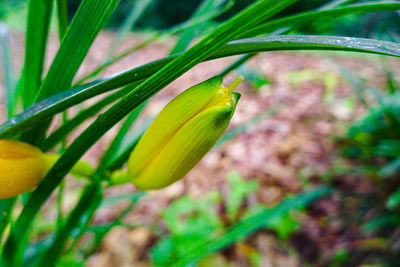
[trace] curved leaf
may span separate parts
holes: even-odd
[[[210,60],[230,56],[255,52],[260,52],[284,50],[322,50],[345,51],[369,53],[391,56],[400,57],[400,44],[392,42],[371,39],[330,36],[294,35],[288,35],[284,36],[258,37],[232,41],[205,60]],[[0,137],[11,136],[24,131],[47,119],[49,117],[85,100],[97,95],[134,82],[139,82],[152,75],[174,59],[179,55],[168,57],[134,68],[116,76],[99,82],[99,81],[84,85],[46,99],[34,105],[24,112],[12,118],[0,126]]]
[[[242,38],[252,37],[260,35],[269,33],[280,28],[285,27],[292,26],[290,27],[302,26],[313,21],[330,18],[334,18],[350,14],[366,12],[386,11],[393,10],[400,10],[400,2],[372,2],[360,4],[356,4],[343,7],[339,7],[331,9],[318,10],[306,12],[296,15],[285,17],[267,22],[260,25],[244,33],[241,37]]]

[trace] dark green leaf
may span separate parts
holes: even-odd
[[[78,10],[55,57],[47,75],[39,91],[38,100],[41,100],[47,97],[66,90],[70,87],[72,80],[88,51],[91,45],[98,33],[110,16],[119,1],[120,0],[111,0],[107,1],[97,0],[84,0]]]
[[[209,60],[229,56],[254,52],[285,50],[330,50],[360,52],[400,57],[400,44],[384,41],[370,39],[330,36],[287,35],[288,36],[258,37],[234,41],[225,46],[217,51],[206,60]],[[130,83],[140,81],[152,75],[177,57],[177,55],[158,60],[130,70],[104,81],[100,83],[94,82],[92,86],[85,85],[64,93],[45,100],[33,106],[25,112],[14,117],[0,126],[0,137],[11,136],[28,129],[44,121],[49,117],[71,106],[98,94],[126,85]]]
[[[389,2],[374,2],[359,4],[349,5],[351,6],[338,7],[331,9],[327,9],[305,12],[299,14],[281,18],[267,22],[256,27],[244,33],[241,37],[243,38],[248,37],[252,37],[269,33],[275,30],[285,27],[294,27],[303,26],[310,22],[322,19],[328,19],[355,13],[360,12],[370,12],[379,11],[396,10],[400,9],[400,3],[393,1],[392,2],[388,1]]]
[[[170,52],[170,56],[171,55],[182,52],[188,47],[190,43],[197,35],[201,34],[202,30],[207,27],[208,23],[204,21],[204,23],[196,25],[185,30],[181,35],[173,48]],[[204,15],[220,6],[226,0],[203,0],[199,6],[194,12],[192,16],[194,18]]]
[[[70,236],[72,231],[79,223],[83,214],[87,211],[96,200],[96,199],[101,198],[102,193],[101,190],[101,186],[98,184],[91,184],[86,187],[79,201],[76,206],[70,214],[64,226],[56,235],[54,240],[52,244],[46,251],[41,260],[37,261],[36,266],[54,266],[57,260],[60,256],[65,243]]]
[[[41,82],[45,57],[45,53],[52,9],[54,0],[29,0],[28,7],[28,18],[26,34],[25,49],[25,58],[23,74],[24,84],[25,86],[23,94],[23,104],[25,108],[33,104],[38,92]]]
[[[68,13],[67,0],[58,0],[56,1],[57,13],[58,29],[59,33],[59,37],[60,41],[62,41],[67,31],[68,27]]]
[[[63,140],[68,134],[74,130],[83,122],[90,118],[96,114],[102,109],[113,102],[120,98],[132,90],[132,86],[127,86],[125,88],[113,93],[91,106],[85,110],[83,110],[77,115],[73,118],[67,121],[59,128],[46,138],[40,147],[43,151],[47,151],[54,147],[57,144]]]

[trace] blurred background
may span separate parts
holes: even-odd
[[[237,88],[242,96],[231,124],[221,141],[184,179],[162,190],[140,193],[130,184],[109,188],[106,193],[109,201],[96,212],[90,232],[78,241],[85,254],[67,250],[63,258],[64,266],[77,266],[86,257],[88,266],[168,266],[168,262],[201,242],[210,241],[224,233],[215,243],[226,242],[218,251],[201,259],[197,266],[400,266],[400,63],[398,59],[357,53],[300,51],[259,53],[225,77],[224,83],[228,84],[241,74],[246,80]],[[183,32],[173,31],[190,19],[201,4],[202,0],[141,0],[142,13],[137,14],[133,11],[140,1],[122,0],[104,31],[99,35],[79,71],[78,78],[82,78],[118,53],[137,47],[128,55],[100,73],[99,77],[110,75],[181,51],[177,45]],[[294,29],[289,33],[333,35],[372,38],[398,42],[400,37],[400,13],[395,11],[354,14],[321,20]],[[27,2],[22,0],[1,0],[0,5],[2,47],[1,92],[5,86],[5,50],[11,58],[8,63],[16,78],[21,71],[24,54],[24,36]],[[152,98],[129,133],[135,135],[176,95],[191,86],[218,74],[240,57],[232,57],[199,64]],[[38,217],[34,235],[38,244],[55,230],[56,211],[51,200]],[[196,35],[201,36],[254,1],[236,0],[227,4],[229,8],[214,18],[193,26],[197,29]],[[118,131],[116,127],[109,132],[85,155],[86,159],[96,165]],[[70,210],[76,202],[83,182],[70,177],[66,182],[63,209]],[[333,1],[317,0],[302,0],[278,16],[284,16],[318,8]],[[60,44],[55,27],[50,34],[46,63],[48,67]],[[104,97],[100,96],[68,110],[68,116],[72,118]],[[69,21],[73,17],[81,1],[69,0],[68,5]],[[94,120],[95,116],[70,135],[68,144]],[[244,224],[239,223],[258,214],[263,218]],[[6,118],[6,110],[2,104],[0,114],[2,123]],[[53,129],[60,125],[61,117],[54,122]]]

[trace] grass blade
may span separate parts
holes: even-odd
[[[291,35],[277,36],[251,38],[233,41],[215,52],[205,60],[210,60],[223,57],[256,52],[292,50],[325,50],[340,51],[359,52],[390,56],[400,57],[400,44],[396,43],[371,39],[333,36]],[[0,137],[11,136],[15,135],[23,130],[29,129],[51,116],[85,100],[91,97],[119,87],[124,86],[130,83],[142,81],[162,68],[180,55],[175,55],[161,59],[127,71],[107,80],[93,83],[90,87],[86,85],[57,96],[44,100],[26,111],[12,118],[0,126]]]
[[[51,13],[53,6],[53,0],[29,0],[28,5],[28,17],[26,34],[25,55],[24,69],[23,74],[24,83],[23,104],[24,108],[25,108],[33,104],[38,92],[38,90],[41,84],[42,75],[44,64],[46,47],[50,23]]]
[[[3,240],[3,235],[4,231],[9,224],[10,222],[10,220],[12,208],[13,207],[15,203],[17,198],[15,196],[14,198],[2,199],[0,201],[0,240]],[[2,244],[0,244],[0,256],[2,252]]]
[[[59,92],[63,91],[69,88],[74,77],[77,71],[88,51],[92,43],[100,30],[111,15],[119,0],[101,1],[103,0],[84,0],[80,6],[75,16],[57,53],[46,77],[40,89],[37,99],[40,100]]]
[[[108,56],[107,61],[113,56],[118,48],[119,47],[126,36],[132,28],[138,21],[143,14],[145,10],[149,7],[153,0],[142,0],[140,1],[135,1],[130,12],[127,17],[118,31],[116,36],[107,54]]]
[[[67,0],[58,0],[56,1],[57,13],[58,28],[59,36],[59,40],[62,41],[67,31],[68,27],[68,11]]]
[[[98,199],[102,199],[102,192],[100,184],[91,184],[85,188],[79,201],[75,207],[70,214],[65,224],[59,232],[57,233],[53,243],[46,251],[42,258],[37,263],[35,266],[55,266],[57,260],[60,256],[65,243],[70,236],[73,229],[77,227],[84,213],[88,211],[94,203],[99,203]]]
[[[329,9],[340,6],[354,2],[358,1],[356,0],[334,0],[330,2],[329,2],[326,4],[320,7],[321,10],[328,9]]]
[[[296,15],[285,17],[267,22],[260,25],[244,33],[241,37],[242,38],[252,37],[269,33],[280,28],[289,26],[294,27],[302,26],[306,25],[311,22],[316,20],[329,18],[342,16],[350,14],[368,12],[385,11],[392,10],[396,10],[400,9],[400,2],[373,2],[361,4],[356,4],[348,6],[334,8],[332,9],[326,9],[306,12]]]
[[[249,53],[251,54],[247,54],[241,57],[225,69],[220,75],[224,77],[234,70],[236,69],[253,57],[258,53]]]
[[[93,254],[98,248],[100,246],[103,239],[110,230],[114,227],[120,225],[125,225],[122,221],[125,216],[129,213],[136,204],[145,194],[144,192],[139,192],[134,194],[116,196],[112,198],[107,199],[101,203],[100,207],[103,206],[114,203],[114,202],[122,200],[129,200],[130,202],[129,206],[122,211],[114,220],[114,221],[108,224],[104,225],[97,225],[88,229],[84,229],[84,232],[93,232],[95,235],[95,239],[93,244],[85,253],[85,258],[88,256]]]
[[[46,138],[43,142],[40,147],[43,152],[47,151],[51,149],[60,142],[70,133],[74,130],[83,122],[92,117],[105,107],[120,98],[125,95],[132,90],[132,86],[128,86],[108,96],[86,109],[82,111],[77,115],[73,118],[67,121],[60,127]]]
[[[84,0],[81,4],[70,26],[44,80],[40,88],[35,101],[41,100],[47,97],[66,90],[70,88],[72,80],[88,51],[94,39],[104,25],[119,2],[119,0],[111,0],[107,1],[97,0]],[[51,122],[51,117],[49,117],[47,122],[30,131],[22,136],[22,140],[26,141],[33,144],[39,144],[45,138],[45,132]]]
[[[128,49],[109,60],[91,72],[87,74],[76,83],[76,85],[80,85],[92,78],[96,76],[106,69],[129,55],[138,50],[141,49],[151,43],[165,35],[172,35],[180,32],[188,28],[190,28],[202,23],[206,23],[207,21],[212,19],[218,16],[223,13],[230,8],[230,1],[226,6],[213,10],[205,14],[188,20],[182,23],[172,27],[164,31],[154,33],[144,41]]]
[[[108,171],[114,171],[122,168],[124,164],[128,161],[130,154],[134,148],[137,144],[141,137],[150,125],[154,119],[156,117],[153,117],[149,118],[144,122],[140,125],[139,129],[135,130],[132,134],[126,135],[124,139],[121,143],[121,145],[118,150],[109,161],[106,167]]]
[[[207,23],[206,22],[189,28],[184,31],[179,38],[175,45],[170,52],[170,55],[182,52],[188,47],[191,41],[207,27]],[[225,2],[225,0],[203,0],[197,9],[192,16],[195,20],[195,18],[206,14],[217,8]]]
[[[0,24],[0,46],[1,52],[0,56],[4,73],[4,83],[6,91],[5,105],[7,109],[6,113],[10,119],[15,113],[17,97],[16,92],[16,88],[15,77],[13,71],[12,57],[9,40],[9,30],[6,25]]]
[[[115,137],[106,151],[100,161],[99,166],[98,168],[100,172],[106,170],[109,165],[114,159],[117,154],[118,151],[120,151],[122,144],[124,140],[127,136],[127,134],[131,126],[136,120],[145,106],[146,106],[147,102],[144,102],[132,112],[129,115],[120,128],[117,135]]]

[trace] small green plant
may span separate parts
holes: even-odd
[[[258,186],[256,182],[243,179],[235,170],[234,171],[228,174],[227,180],[229,187],[227,195],[222,195],[218,192],[211,192],[199,199],[194,199],[188,196],[184,196],[174,201],[163,213],[164,222],[170,234],[160,239],[152,249],[152,255],[153,263],[157,266],[167,266],[175,262],[188,261],[193,257],[200,259],[209,254],[217,251],[212,245],[218,239],[221,244],[218,250],[231,245],[235,242],[244,241],[247,235],[258,229],[266,228],[276,232],[279,237],[285,239],[300,225],[293,215],[293,212],[301,210],[313,200],[328,193],[329,189],[325,188],[283,201],[282,205],[269,209],[260,205],[246,207],[245,201],[249,194],[254,193]],[[254,225],[253,221],[263,217]],[[221,204],[224,208],[222,212],[220,210]],[[204,248],[210,246],[210,251]]]
[[[354,168],[343,170],[342,175],[349,175],[349,178],[361,176],[375,186],[375,191],[356,194],[351,197],[358,202],[358,206],[363,205],[357,219],[363,221],[360,226],[361,230],[371,239],[382,240],[384,248],[391,243],[394,233],[400,225],[400,217],[399,208],[400,200],[399,196],[400,188],[398,177],[400,173],[400,134],[398,130],[400,126],[400,96],[399,91],[393,89],[398,87],[390,71],[386,70],[386,88],[380,90],[369,87],[365,82],[348,72],[353,85],[358,86],[359,97],[367,108],[366,114],[354,122],[349,129],[346,137],[338,139],[338,144],[343,156],[350,160]],[[380,261],[389,265],[398,260],[398,254],[387,251]],[[367,96],[373,96],[372,101],[366,102]],[[343,192],[345,196],[350,192]]]

